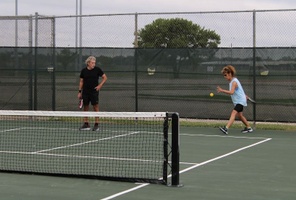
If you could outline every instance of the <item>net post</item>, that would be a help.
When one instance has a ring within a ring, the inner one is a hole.
[[[180,154],[179,149],[179,113],[173,113],[172,116],[172,181],[171,185],[174,186],[180,186],[179,181],[179,158]]]
[[[163,184],[167,185],[168,169],[168,156],[169,158],[168,149],[168,137],[169,121],[169,116],[167,112],[166,115],[163,125],[163,150],[164,154],[163,169]]]

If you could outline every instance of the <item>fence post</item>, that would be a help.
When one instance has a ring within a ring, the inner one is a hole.
[[[51,31],[52,31],[52,63],[53,70],[51,75],[52,89],[52,110],[55,111],[56,109],[56,77],[55,78],[56,74],[55,72],[56,70],[56,54],[55,47],[56,49],[55,40],[55,18],[51,18],[51,23],[52,27]]]
[[[253,98],[256,102],[256,12],[254,9],[253,14]],[[256,104],[253,104],[253,127],[255,130],[256,126]]]
[[[138,23],[138,15],[136,12],[135,17],[135,28],[134,33],[135,37],[134,42],[134,58],[135,74],[135,110],[136,112],[140,111],[138,109],[138,49],[137,51],[138,45],[138,35],[137,31]]]
[[[33,103],[34,103],[33,110],[37,110],[37,99],[38,101],[37,94],[38,96],[37,91],[38,93],[37,88],[37,65],[38,49],[38,18],[39,16],[37,12],[35,14],[35,46],[34,50],[35,48],[34,55],[34,71],[33,75],[34,77],[34,81],[33,85],[34,83],[33,89],[34,87],[33,98],[34,98]]]

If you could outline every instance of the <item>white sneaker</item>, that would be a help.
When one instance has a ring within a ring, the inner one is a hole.
[[[219,128],[223,133],[227,135],[228,134],[228,130],[225,126],[223,127],[219,127]]]
[[[250,128],[245,127],[241,132],[244,133],[249,133],[253,132],[253,130],[250,126]]]
[[[99,131],[100,130],[99,126],[95,124],[92,130],[93,131]]]

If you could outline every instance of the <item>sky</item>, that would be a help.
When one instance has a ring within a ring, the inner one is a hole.
[[[44,16],[73,16],[80,13],[79,6],[82,1],[82,15],[151,13],[188,12],[242,11],[263,10],[272,10],[295,9],[295,12],[285,12],[259,13],[257,19],[257,34],[256,38],[259,46],[296,46],[296,40],[291,39],[292,35],[296,35],[296,29],[294,23],[296,16],[296,0],[148,0],[110,0],[108,1],[96,0],[0,0],[0,16],[15,16],[17,11],[17,16],[26,16],[38,14]],[[116,17],[100,18],[85,18],[83,26],[83,46],[108,47],[133,47],[135,20],[134,15],[117,15]],[[253,33],[252,12],[247,13],[225,13],[205,15],[183,16],[202,26],[216,31],[221,37],[221,42],[220,47],[249,47],[253,45]],[[77,41],[75,37],[75,19],[67,20],[70,18],[58,18],[56,21],[56,46],[64,46],[73,47]],[[14,44],[14,22],[2,20],[0,23],[0,27],[6,27],[4,37],[0,36],[0,46],[9,46]],[[139,18],[139,30],[149,23],[159,17],[175,17],[179,15],[163,15],[146,15]],[[27,45],[28,32],[28,28],[19,24],[19,41],[18,46]],[[88,35],[88,23],[97,25],[93,30],[97,33],[93,40],[88,39],[95,34]],[[9,29],[12,34],[7,34]]]
[[[296,0],[148,0],[110,0],[108,1],[96,0],[26,0],[1,0],[0,7],[0,16],[8,16],[15,15],[16,11],[16,1],[17,3],[17,11],[18,15],[34,15],[36,11],[41,15],[76,15],[76,1],[78,5],[82,2],[82,15],[97,14],[131,13],[162,12],[189,12],[212,11],[225,11],[248,10],[291,9],[296,8]]]

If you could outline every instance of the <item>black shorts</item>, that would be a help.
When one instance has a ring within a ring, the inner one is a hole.
[[[98,92],[94,92],[92,93],[82,93],[83,105],[86,106],[84,105],[89,105],[90,102],[91,104],[92,105],[97,105],[99,102],[99,97],[98,99],[99,94]]]
[[[234,110],[236,110],[238,112],[242,112],[243,110],[243,105],[240,104],[236,104],[234,108]]]

